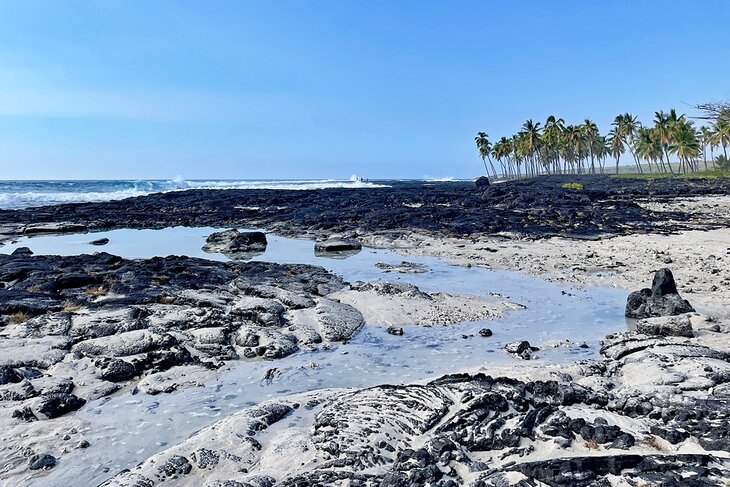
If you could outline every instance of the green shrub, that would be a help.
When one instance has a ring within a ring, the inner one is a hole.
[[[580,191],[584,189],[584,186],[580,183],[575,182],[571,183],[564,183],[561,188],[572,190]]]

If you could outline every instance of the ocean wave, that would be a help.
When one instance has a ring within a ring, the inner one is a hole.
[[[50,192],[44,193],[34,192],[12,193],[0,193],[0,208],[5,209],[14,209],[55,204],[92,202],[99,202],[123,199],[125,198],[150,194],[150,192],[130,189],[126,190],[105,192]]]
[[[450,176],[448,177],[441,177],[439,178],[429,177],[428,176],[424,178],[425,181],[432,182],[458,182],[459,180],[455,178]]]
[[[249,180],[185,180],[180,175],[170,180],[102,181],[0,181],[0,209],[16,209],[57,204],[109,201],[150,194],[197,189],[228,190],[267,189],[290,190],[311,190],[335,188],[382,188],[388,185],[374,183],[353,177],[349,180]]]
[[[296,180],[286,181],[282,180],[280,181],[187,181],[186,189],[272,189],[295,190],[308,190],[338,188],[380,188],[387,187],[387,185],[373,183],[365,181],[339,180]]]

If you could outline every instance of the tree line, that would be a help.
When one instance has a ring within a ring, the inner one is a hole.
[[[657,111],[651,125],[643,125],[634,115],[627,113],[616,116],[608,133],[604,135],[593,121],[586,119],[582,124],[566,125],[564,119],[549,116],[543,125],[528,119],[522,126],[521,130],[511,137],[502,137],[492,144],[486,132],[479,132],[475,138],[477,148],[487,173],[499,178],[494,162],[498,164],[501,170],[499,176],[510,178],[535,176],[541,174],[594,174],[606,172],[609,161],[615,161],[615,172],[619,173],[619,159],[628,151],[631,155],[638,173],[679,174],[696,173],[702,170],[719,169],[725,170],[730,169],[727,152],[730,141],[730,111],[721,111],[717,114],[698,105],[699,109],[711,114],[714,121],[699,127],[684,114],[679,115],[674,108],[667,112]],[[670,156],[674,156],[676,162],[670,163]]]

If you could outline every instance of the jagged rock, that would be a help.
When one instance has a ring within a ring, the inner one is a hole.
[[[62,392],[47,394],[41,397],[38,405],[35,409],[50,419],[61,416],[69,412],[76,411],[86,403],[86,400],[78,397],[75,394]]]
[[[12,416],[14,418],[20,419],[27,422],[37,421],[38,419],[36,415],[35,415],[30,407],[25,406],[21,409],[13,411]]]
[[[656,272],[653,281],[651,289],[646,288],[630,294],[627,299],[625,314],[627,318],[632,318],[639,319],[652,317],[677,315],[695,311],[688,301],[682,298],[678,293],[672,272],[668,269],[664,268]]]
[[[169,459],[162,465],[158,469],[160,473],[169,476],[185,475],[191,472],[192,466],[187,458],[177,455],[175,455]]]
[[[0,368],[0,385],[11,383],[17,383],[23,381],[23,376],[18,373],[16,369],[7,365],[2,365]]]
[[[693,330],[691,321],[688,315],[657,317],[640,320],[636,325],[637,332],[648,335],[669,336],[693,337]]]

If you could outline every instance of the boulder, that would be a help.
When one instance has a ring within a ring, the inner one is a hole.
[[[206,242],[201,249],[207,252],[216,252],[225,254],[233,258],[246,258],[252,256],[249,254],[258,254],[264,252],[267,246],[267,240],[266,235],[262,232],[255,231],[251,232],[240,232],[234,229],[213,233],[207,237]]]
[[[321,336],[330,341],[341,341],[348,340],[358,333],[364,323],[364,319],[361,313],[352,306],[335,301],[323,298],[317,304],[315,308],[317,320],[319,325]]]
[[[359,241],[351,239],[329,239],[324,241],[316,242],[314,247],[315,255],[326,257],[347,257],[356,254],[362,249],[362,245]]]
[[[48,468],[48,469],[52,468],[56,465],[57,461],[55,457],[46,453],[41,454],[36,454],[30,457],[29,462],[29,470],[38,470]]]
[[[11,255],[15,256],[19,255],[24,256],[28,256],[33,255],[33,251],[30,248],[26,247],[18,247],[13,251]]]
[[[655,273],[651,289],[646,288],[632,293],[628,296],[625,312],[627,318],[639,319],[664,316],[672,316],[695,311],[689,302],[679,295],[672,273],[669,269],[664,268]]]
[[[480,176],[482,177],[477,178],[475,182],[477,189],[481,190],[486,189],[489,185],[490,187],[490,182],[489,178],[485,176]]]
[[[41,413],[50,419],[58,417],[70,412],[75,411],[82,407],[87,401],[78,397],[74,394],[63,392],[54,392],[42,396],[37,407],[37,411]]]
[[[693,337],[693,330],[691,321],[688,315],[681,315],[679,316],[659,317],[643,319],[637,323],[637,332],[648,335],[668,336]]]
[[[119,382],[129,380],[138,374],[135,366],[129,362],[116,358],[109,360],[101,370],[101,379],[113,382]]]

